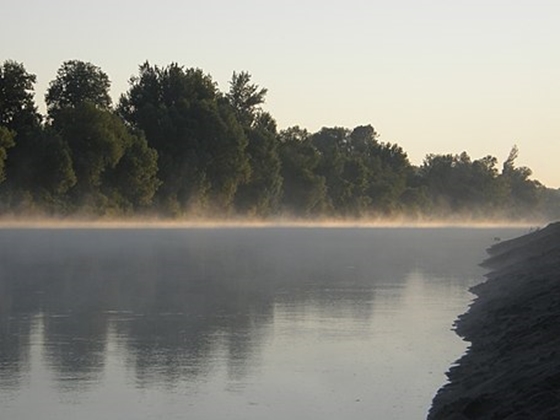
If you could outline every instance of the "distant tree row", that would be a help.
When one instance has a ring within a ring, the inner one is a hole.
[[[230,216],[360,217],[397,215],[428,218],[456,216],[491,217],[556,217],[559,213],[559,193],[531,179],[531,169],[514,166],[518,151],[515,146],[499,170],[497,158],[489,156],[473,161],[465,151],[459,155],[428,155],[420,166],[413,166],[400,146],[379,141],[379,135],[371,125],[348,128],[323,128],[314,134],[296,126],[279,131],[272,115],[262,109],[268,91],[253,83],[248,72],[233,73],[227,92],[221,92],[211,77],[199,69],[184,67],[174,63],[162,68],[146,62],[139,67],[139,74],[131,78],[129,88],[114,106],[109,94],[110,80],[106,73],[93,64],[76,60],[63,63],[45,95],[46,115],[41,115],[34,101],[35,75],[28,73],[23,64],[6,60],[0,68],[0,214],[103,215],[161,215],[176,217],[193,215]]]

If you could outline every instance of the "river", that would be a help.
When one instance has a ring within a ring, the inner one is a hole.
[[[467,347],[451,330],[454,319],[467,308],[471,298],[467,288],[483,280],[484,270],[478,266],[496,237],[507,239],[527,232],[522,228],[226,228],[0,229],[0,412],[5,419],[80,420],[115,419],[322,419],[424,419],[434,394],[445,381],[445,372]]]

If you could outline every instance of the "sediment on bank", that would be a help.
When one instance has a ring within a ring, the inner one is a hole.
[[[471,344],[465,355],[452,366],[447,374],[449,382],[437,392],[428,416],[428,420],[501,419],[545,419],[560,418],[560,223],[554,223],[543,229],[515,239],[496,244],[488,250],[489,257],[482,265],[492,270],[487,276],[487,280],[471,289],[476,297],[469,310],[455,322],[456,333]]]

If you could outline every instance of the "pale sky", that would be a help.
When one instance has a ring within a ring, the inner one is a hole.
[[[112,79],[112,93],[115,103],[143,61],[163,66],[173,62],[205,70],[226,92],[232,71],[249,70],[255,83],[269,90],[265,107],[276,119],[280,128],[298,125],[314,132],[323,127],[372,124],[381,135],[381,141],[401,144],[414,164],[420,164],[427,153],[459,153],[466,150],[474,159],[490,154],[503,162],[514,143],[521,149],[518,164],[531,167],[534,177],[550,187],[560,187],[560,32],[560,0],[344,0],[285,0],[272,2],[264,0],[181,0],[138,1],[126,0],[0,0],[0,60],[12,59],[24,63],[28,71],[37,75],[36,98],[42,109],[45,90],[64,60],[79,59],[100,66]]]

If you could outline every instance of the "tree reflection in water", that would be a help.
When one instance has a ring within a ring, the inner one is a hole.
[[[24,389],[31,369],[30,348],[40,344],[41,364],[53,374],[55,387],[61,392],[87,393],[104,386],[112,373],[107,366],[121,366],[134,387],[142,390],[192,388],[205,383],[212,374],[223,369],[226,382],[222,389],[234,390],[249,377],[269,368],[262,360],[264,349],[275,345],[281,337],[305,340],[313,337],[340,342],[372,334],[372,315],[381,308],[395,308],[407,295],[402,293],[410,279],[410,273],[423,272],[437,280],[433,287],[464,291],[470,282],[480,277],[481,271],[476,265],[484,257],[484,248],[496,234],[489,231],[463,229],[346,229],[247,228],[243,229],[29,229],[5,229],[0,238],[0,390]],[[32,342],[34,323],[40,322],[41,335]],[[499,233],[502,238],[519,231],[512,230]]]

